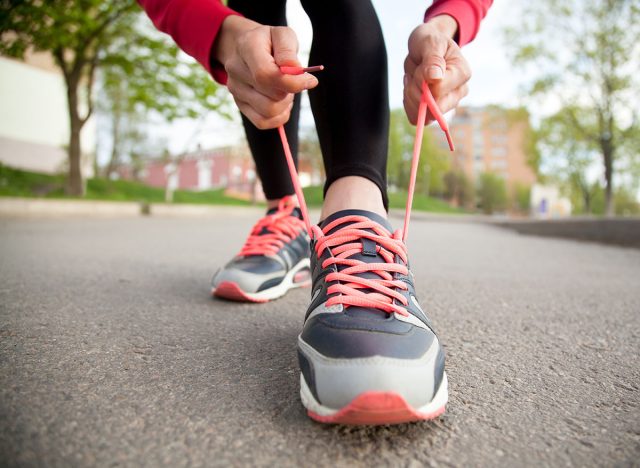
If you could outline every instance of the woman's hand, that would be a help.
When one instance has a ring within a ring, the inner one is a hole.
[[[214,57],[223,64],[228,75],[227,86],[241,112],[259,129],[268,129],[277,127],[287,122],[293,105],[294,94],[317,86],[318,80],[309,73],[295,76],[283,74],[278,67],[285,65],[292,66],[300,66],[297,56],[298,46],[297,38],[292,28],[264,26],[239,16],[229,16],[224,22],[215,44]]]
[[[459,47],[452,39],[457,31],[457,23],[451,16],[442,15],[433,18],[426,23],[419,26],[413,31],[409,39],[409,52],[404,64],[404,107],[410,122],[416,124],[421,94],[422,81],[426,81],[440,109],[444,113],[456,107],[461,99],[468,94],[467,82],[471,76],[471,70]],[[428,122],[433,121],[433,117],[430,113],[426,116]]]

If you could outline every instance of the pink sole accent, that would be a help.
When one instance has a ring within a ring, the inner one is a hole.
[[[297,285],[300,283],[305,283],[300,285],[302,287],[310,286],[311,283],[310,278],[310,271],[305,269],[298,272],[294,275],[293,279],[293,283]]]
[[[417,411],[410,406],[402,396],[394,392],[364,392],[335,414],[327,416],[322,416],[310,410],[307,411],[309,416],[316,421],[323,423],[353,425],[382,425],[403,423],[434,419],[444,413],[445,405],[431,412],[425,413]]]
[[[270,301],[267,299],[259,299],[253,298],[249,296],[243,291],[240,288],[235,282],[226,281],[221,283],[211,292],[214,296],[222,298],[236,301],[245,302],[264,303]]]

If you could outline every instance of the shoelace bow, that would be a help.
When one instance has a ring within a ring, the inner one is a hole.
[[[261,255],[275,255],[285,244],[298,236],[304,227],[304,222],[292,213],[296,207],[292,197],[285,197],[280,201],[276,212],[265,216],[256,223],[239,254],[240,256]]]
[[[427,84],[423,83],[417,121],[403,231],[397,230],[392,234],[381,225],[363,216],[346,216],[330,223],[322,229],[310,223],[306,204],[283,125],[278,128],[291,178],[300,207],[307,232],[315,242],[316,254],[320,257],[326,248],[330,248],[332,256],[323,262],[322,268],[332,265],[342,265],[346,267],[340,271],[331,273],[325,277],[326,282],[338,281],[327,289],[329,294],[338,293],[327,300],[327,305],[358,306],[377,309],[406,316],[408,311],[393,301],[398,300],[405,307],[409,302],[398,290],[406,290],[409,286],[403,281],[393,279],[393,273],[408,275],[406,242],[407,237],[420,153],[427,111],[434,117],[446,135],[451,151],[455,150],[446,122],[435,101]],[[368,238],[376,243],[376,252],[384,259],[385,263],[368,263],[349,257],[362,251],[362,238]],[[367,279],[356,275],[371,271],[381,278]],[[332,229],[344,223],[353,223],[330,234]],[[399,256],[404,264],[396,263],[395,255]],[[291,73],[283,68],[282,73]]]

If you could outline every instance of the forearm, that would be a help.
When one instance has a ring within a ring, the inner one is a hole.
[[[211,50],[219,34],[223,24],[228,17],[239,14],[223,5],[219,0],[137,0],[154,24],[159,30],[170,35],[176,43],[184,52],[193,57],[207,69],[215,75],[220,74],[220,70],[212,70],[211,61]]]

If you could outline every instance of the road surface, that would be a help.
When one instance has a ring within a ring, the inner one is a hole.
[[[358,428],[319,425],[307,418],[299,401],[296,341],[310,291],[298,290],[281,300],[263,305],[246,305],[212,300],[207,293],[210,274],[240,248],[256,212],[239,212],[235,215],[198,219],[137,218],[131,219],[101,219],[0,220],[0,465],[19,466],[299,466],[408,466],[639,465],[640,447],[640,250],[528,236],[480,223],[416,220],[411,227],[409,247],[422,305],[430,312],[446,348],[451,399],[445,416],[436,421],[392,427]]]

